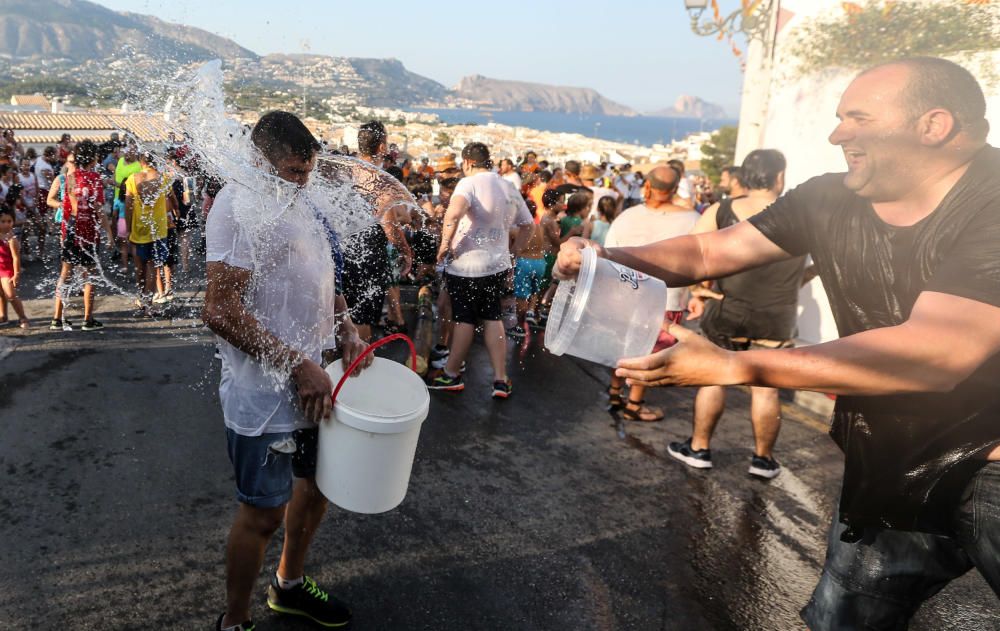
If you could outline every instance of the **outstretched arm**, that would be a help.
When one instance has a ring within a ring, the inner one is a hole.
[[[723,350],[677,324],[669,330],[681,342],[670,349],[645,357],[620,361],[617,374],[641,385],[750,385],[815,391],[846,395],[882,395],[915,392],[942,392],[952,390],[988,359],[1000,351],[1000,307],[948,294],[926,291],[919,296],[908,320],[900,325],[869,330],[826,343],[796,349],[756,350],[737,353]]]
[[[772,262],[790,258],[790,254],[781,249],[749,222],[741,222],[722,230],[673,238],[638,247],[604,248],[582,239],[572,238],[561,246],[555,274],[561,278],[574,278],[578,272],[582,260],[580,252],[584,247],[596,247],[600,256],[663,280],[671,287],[691,285],[697,282],[726,276]]]

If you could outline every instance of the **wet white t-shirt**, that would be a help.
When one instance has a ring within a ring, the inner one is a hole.
[[[482,172],[459,180],[452,198],[463,197],[469,204],[469,209],[460,221],[452,240],[453,258],[445,270],[452,275],[464,277],[484,277],[499,273],[511,268],[509,245],[509,232],[512,227],[533,224],[533,219],[523,199],[510,183],[503,180],[493,172]]]
[[[36,206],[38,190],[38,182],[36,177],[32,174],[25,176],[19,173],[18,175],[19,181],[23,189],[22,194],[26,207],[30,209],[34,208]]]
[[[251,285],[243,304],[265,329],[291,347],[318,363],[323,349],[334,347],[335,319],[335,269],[329,240],[304,191],[288,195],[278,202],[274,196],[258,195],[235,184],[228,184],[216,197],[206,225],[207,260],[254,271]],[[241,435],[256,436],[265,433],[286,432],[312,425],[304,418],[286,368],[268,367],[217,337],[222,358],[220,397],[226,426]],[[261,217],[256,221],[247,220],[255,215]]]
[[[652,210],[644,204],[627,209],[612,222],[605,239],[604,247],[633,247],[645,245],[666,239],[689,234],[701,216],[694,210],[663,212]],[[668,288],[667,311],[680,311],[685,309],[689,298],[687,286],[678,288]]]

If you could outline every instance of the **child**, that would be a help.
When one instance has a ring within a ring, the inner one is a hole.
[[[586,224],[584,230],[583,237],[593,241],[603,246],[607,233],[616,214],[617,206],[615,199],[609,196],[605,196],[598,200],[598,216],[592,221]]]
[[[569,238],[582,235],[583,231],[583,212],[590,208],[590,198],[586,193],[578,192],[571,195],[567,201],[566,208],[566,215],[559,220],[560,232],[560,239],[564,242],[569,240]]]
[[[0,208],[0,290],[0,323],[6,324],[8,320],[7,315],[7,305],[8,301],[13,306],[19,318],[20,326],[23,330],[29,328],[29,321],[25,314],[22,303],[18,296],[16,291],[21,269],[19,240],[13,233],[15,217],[14,212],[8,208]]]
[[[93,286],[89,279],[90,270],[98,266],[99,257],[100,233],[111,234],[107,215],[103,211],[105,201],[103,185],[100,177],[94,170],[97,163],[97,147],[92,141],[86,140],[78,144],[74,152],[75,170],[66,178],[61,229],[61,267],[55,293],[53,318],[49,326],[50,330],[73,331],[72,324],[64,318],[63,293],[76,268],[81,268],[83,284],[84,322],[81,328],[85,331],[94,331],[103,328],[103,324],[93,318]]]

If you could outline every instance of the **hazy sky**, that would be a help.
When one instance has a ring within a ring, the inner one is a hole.
[[[678,94],[691,94],[723,106],[731,116],[737,114],[742,78],[738,62],[726,43],[692,35],[682,0],[636,0],[620,3],[553,0],[526,2],[416,1],[342,2],[338,0],[288,0],[281,2],[254,0],[96,0],[111,9],[145,14],[197,27],[229,38],[258,54],[304,52],[353,57],[398,58],[410,70],[451,87],[464,75],[479,74],[495,78],[594,88],[607,97],[643,112],[672,105]],[[721,0],[724,10],[740,6],[734,0]]]

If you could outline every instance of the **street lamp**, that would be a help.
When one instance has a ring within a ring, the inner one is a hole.
[[[702,16],[709,4],[709,0],[685,0],[685,6],[691,19],[691,29],[696,35],[703,36],[723,35],[730,36],[737,34],[743,34],[748,41],[756,39],[765,44],[769,28],[771,13],[776,0],[742,0],[742,6],[725,17],[720,16],[702,20]]]

